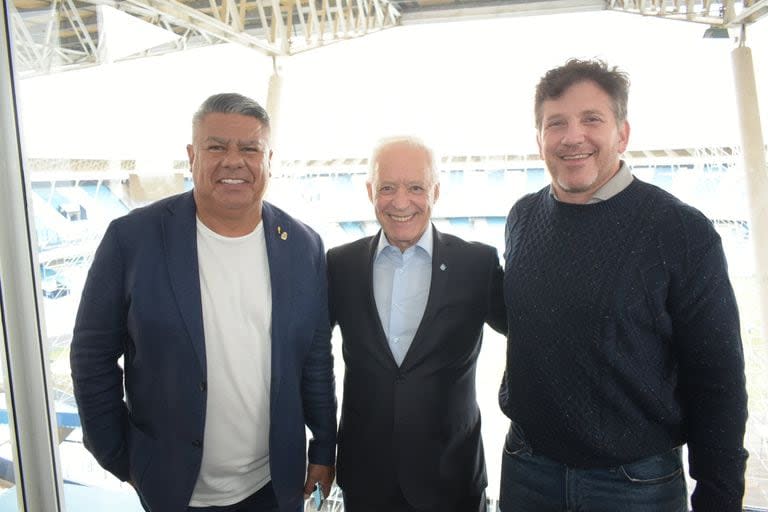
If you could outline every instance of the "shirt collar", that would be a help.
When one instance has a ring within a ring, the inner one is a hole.
[[[433,250],[433,229],[431,223],[430,223],[424,233],[413,247],[419,247],[426,252],[426,253],[431,259]],[[400,249],[390,244],[383,230],[381,229],[378,243],[375,254],[376,259],[387,247],[391,247],[400,253]]]
[[[621,165],[617,173],[597,190],[586,204],[592,204],[610,199],[625,189],[632,182],[634,178],[631,173],[629,166],[622,159]],[[549,186],[549,194],[559,201],[551,185]]]

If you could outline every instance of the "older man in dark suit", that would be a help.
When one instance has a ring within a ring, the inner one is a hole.
[[[255,101],[234,93],[211,96],[193,117],[193,143],[187,147],[195,190],[166,199],[112,221],[97,251],[84,288],[71,345],[71,363],[75,393],[83,427],[85,445],[104,468],[135,487],[146,510],[154,512],[220,511],[255,512],[297,512],[303,508],[303,495],[319,483],[327,494],[334,477],[336,410],[328,318],[325,252],[318,234],[262,199],[268,182],[271,157],[268,114]],[[305,424],[313,431],[307,463]],[[117,360],[124,356],[123,371]]]
[[[485,322],[504,334],[506,322],[501,288],[503,278],[496,249],[486,245],[467,242],[431,228],[431,209],[440,192],[433,152],[418,139],[405,137],[383,141],[374,152],[367,188],[382,230],[376,235],[328,251],[329,291],[332,323],[340,325],[346,369],[339,441],[338,477],[348,512],[467,512],[485,510],[484,490],[487,482],[475,385],[476,366]]]

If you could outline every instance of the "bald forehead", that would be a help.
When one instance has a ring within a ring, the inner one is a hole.
[[[378,150],[375,156],[374,169],[374,179],[377,179],[381,170],[393,171],[402,170],[422,170],[426,181],[431,181],[432,175],[432,156],[429,150],[421,146],[405,141],[396,141],[384,145]]]

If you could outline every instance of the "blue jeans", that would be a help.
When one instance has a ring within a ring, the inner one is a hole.
[[[526,442],[522,430],[513,423],[506,438],[502,463],[500,494],[500,507],[502,512],[682,512],[688,511],[686,486],[680,448],[668,452],[612,468],[590,469],[571,468],[543,456],[534,454]]]

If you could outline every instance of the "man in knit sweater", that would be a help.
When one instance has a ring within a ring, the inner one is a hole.
[[[706,216],[663,190],[634,178],[620,156],[627,146],[630,129],[626,118],[629,81],[626,74],[599,61],[572,60],[546,73],[537,86],[535,108],[538,145],[551,177],[551,185],[516,202],[507,218],[504,285],[509,329],[506,370],[500,393],[500,406],[511,422],[504,449],[501,483],[501,510],[508,512],[588,511],[593,512],[675,512],[689,510],[680,446],[688,444],[690,476],[697,481],[691,500],[693,511],[740,512],[747,454],[743,447],[747,402],[738,313],[719,236]]]

